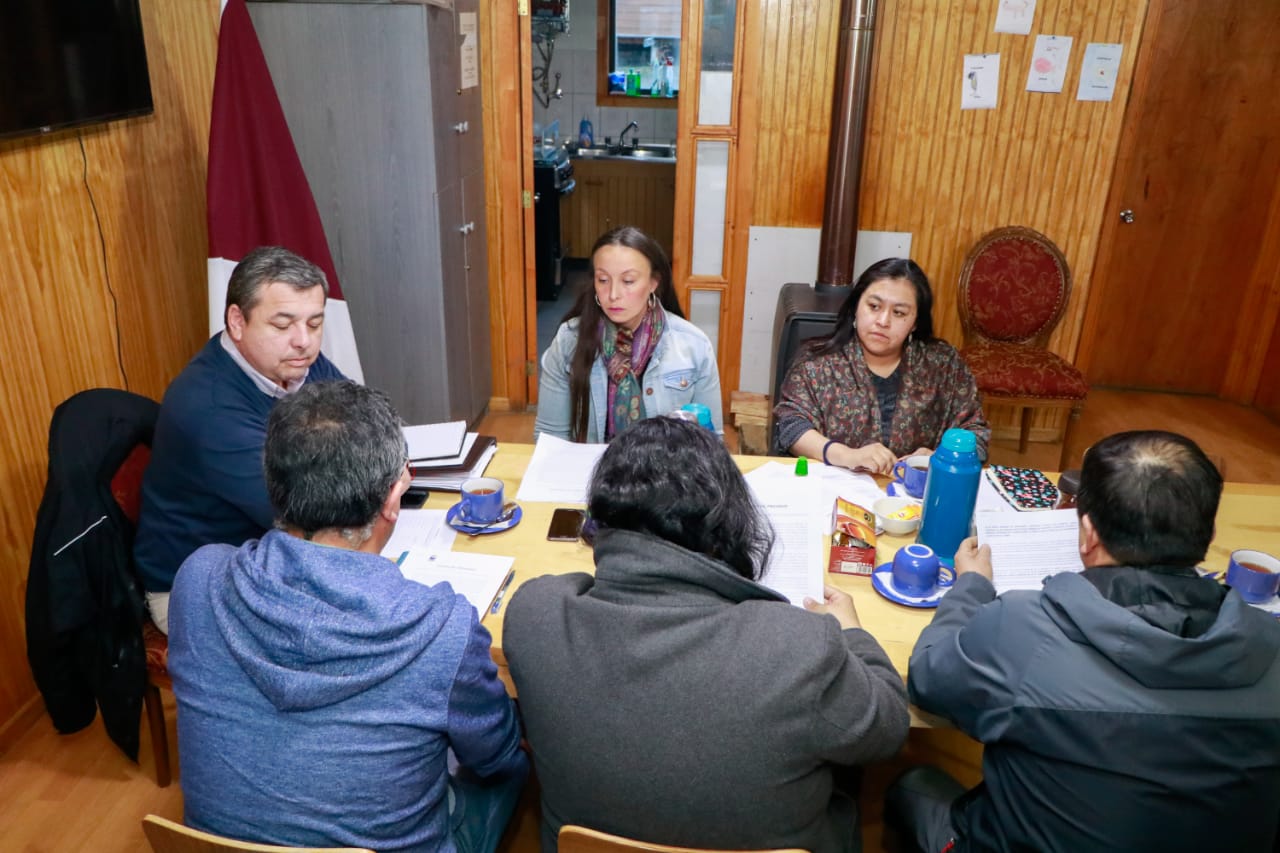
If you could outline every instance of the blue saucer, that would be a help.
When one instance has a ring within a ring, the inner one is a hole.
[[[927,596],[920,597],[908,595],[897,590],[892,579],[892,563],[886,563],[876,568],[872,575],[872,585],[875,590],[888,600],[905,606],[917,608],[936,608],[941,599],[951,588],[954,580],[948,580],[945,585],[941,584],[935,588],[934,592]],[[944,566],[940,571],[940,581],[950,570]]]
[[[470,535],[485,535],[502,532],[510,529],[519,524],[522,518],[522,507],[517,505],[511,518],[503,522],[486,527],[483,523],[469,522],[459,517],[462,505],[460,501],[449,508],[446,515],[446,524],[455,530]]]

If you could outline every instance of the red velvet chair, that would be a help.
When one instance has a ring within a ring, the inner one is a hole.
[[[147,683],[143,698],[152,744],[158,787],[168,787],[172,777],[166,725],[160,688],[172,691],[172,684],[167,667],[167,636],[158,629],[150,618],[145,618],[142,629],[144,646],[146,655]],[[128,519],[136,526],[140,510],[142,477],[150,458],[150,448],[140,443],[123,462],[111,482],[112,494]]]
[[[1060,356],[1046,349],[1048,338],[1063,315],[1070,296],[1071,275],[1062,252],[1048,237],[1030,228],[1012,226],[996,229],[983,236],[969,253],[962,270],[959,285],[959,308],[967,342],[962,354],[986,403],[1014,406],[1021,411],[1019,453],[1026,451],[1033,415],[1043,409],[1070,409],[1063,435],[1059,468],[1066,466],[1067,434],[1087,395],[1089,388],[1081,372]]]

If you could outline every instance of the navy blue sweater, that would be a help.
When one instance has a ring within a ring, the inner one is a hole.
[[[213,543],[239,544],[260,536],[272,526],[274,514],[267,495],[261,461],[267,420],[276,399],[262,392],[223,348],[218,335],[214,335],[166,390],[157,424],[150,463],[144,476],[141,511],[133,555],[147,592],[168,592],[180,564],[200,546]],[[310,368],[307,382],[342,379],[344,375],[321,354]]]

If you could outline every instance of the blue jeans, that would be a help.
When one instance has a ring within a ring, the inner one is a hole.
[[[520,766],[516,770],[482,779],[464,768],[459,768],[450,778],[448,794],[450,829],[455,846],[459,853],[494,853],[519,800],[529,769],[527,758],[522,753]]]

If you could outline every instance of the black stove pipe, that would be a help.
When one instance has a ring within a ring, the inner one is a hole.
[[[852,274],[857,231],[862,159],[872,66],[872,53],[875,29],[875,0],[842,0],[836,74],[822,232],[820,244],[816,290],[820,293],[853,286]]]

